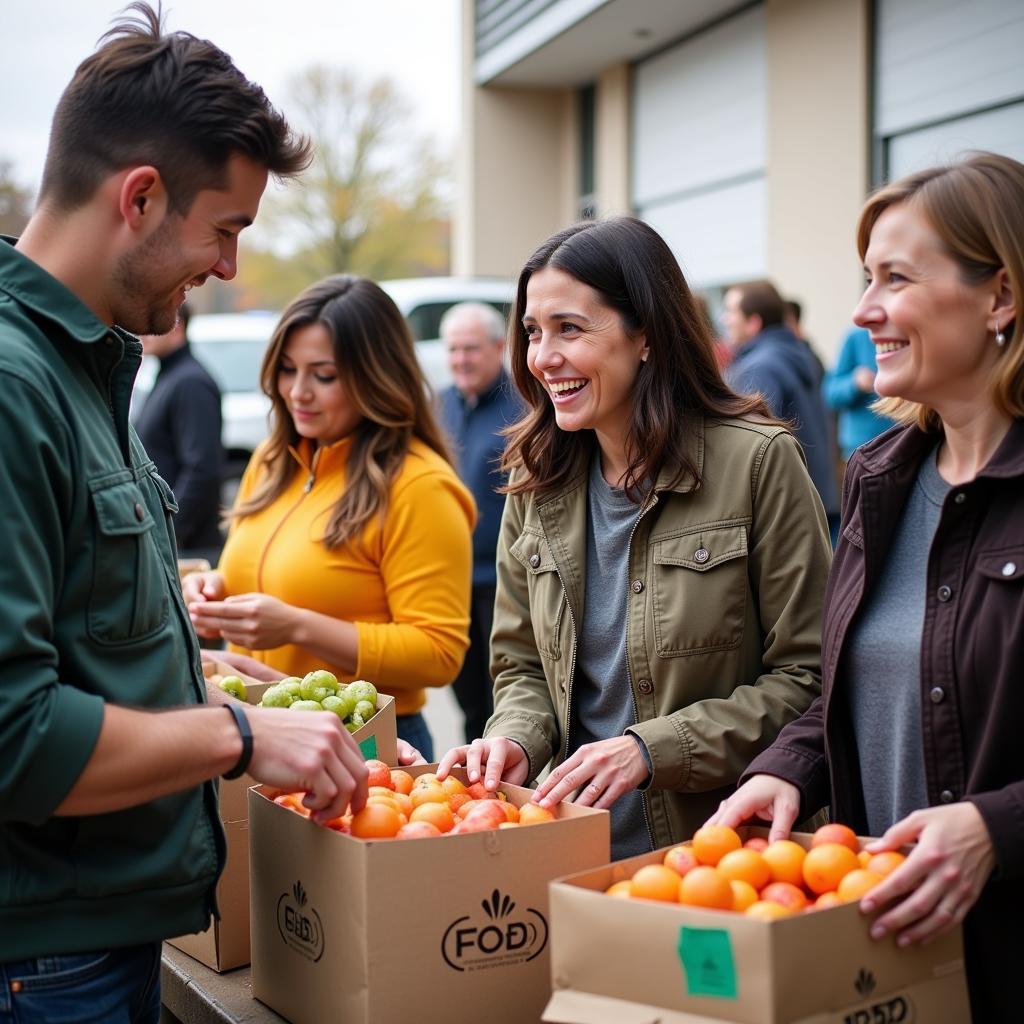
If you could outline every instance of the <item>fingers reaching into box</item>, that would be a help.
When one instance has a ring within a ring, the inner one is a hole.
[[[977,899],[995,866],[995,856],[991,836],[983,818],[973,803],[962,802],[943,807],[934,807],[916,811],[894,825],[879,839],[865,847],[872,854],[917,842],[906,860],[860,901],[863,913],[873,913],[878,907],[897,902],[871,925],[871,936],[878,939],[896,931],[898,946],[931,941],[960,924]]]
[[[398,764],[405,766],[411,765],[426,764],[427,762],[419,750],[401,738],[397,738],[397,742]]]
[[[567,799],[579,805],[607,810],[623,793],[636,789],[649,775],[647,764],[637,742],[632,735],[621,735],[581,746],[572,756],[552,771],[545,781],[537,788],[533,801],[547,808]]]
[[[250,708],[247,713],[253,734],[253,755],[248,772],[259,781],[286,790],[306,792],[304,803],[313,813],[312,818],[320,824],[344,813],[348,808],[357,813],[366,803],[368,769],[356,743],[335,714],[289,714],[276,709]]]
[[[503,737],[491,737],[486,739],[476,739],[470,744],[453,748],[440,760],[437,772],[438,779],[443,780],[454,766],[465,766],[471,784],[479,781],[483,773],[485,789],[496,790],[499,782],[505,781],[515,785],[525,784],[529,771],[529,761],[524,749],[516,741]]]
[[[752,818],[758,818],[771,823],[769,842],[788,838],[799,815],[801,800],[800,793],[796,786],[777,777],[763,774],[753,776],[733,794],[721,803],[718,809],[707,821],[707,825],[721,825],[734,828]]]
[[[226,588],[224,578],[218,571],[201,571],[188,574],[182,582],[182,592],[186,605],[195,602],[210,600],[222,600],[226,594]]]

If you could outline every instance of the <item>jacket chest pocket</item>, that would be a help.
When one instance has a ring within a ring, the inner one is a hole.
[[[560,659],[561,647],[559,639],[563,616],[566,612],[566,596],[547,542],[543,537],[530,533],[523,533],[511,547],[510,552],[525,570],[530,612],[537,650],[543,656],[553,660]]]
[[[163,628],[169,616],[169,601],[163,563],[154,531],[156,524],[140,486],[131,478],[99,478],[89,482],[94,518],[93,548],[94,553],[91,589],[87,615],[87,629],[93,640],[104,644],[122,644],[145,638]]]
[[[683,536],[657,540],[652,544],[653,614],[656,648],[658,656],[673,657],[700,654],[736,648],[742,640],[747,592],[747,532],[743,525],[708,529]]]

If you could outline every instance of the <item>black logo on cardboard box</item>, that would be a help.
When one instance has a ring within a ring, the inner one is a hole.
[[[843,1024],[914,1024],[915,1016],[912,1002],[904,995],[896,995],[890,998],[880,1000],[876,1003],[847,1012],[843,1018]],[[854,980],[854,988],[860,996],[870,996],[876,987],[876,980],[871,972],[862,967]]]
[[[286,892],[279,898],[277,906],[277,924],[279,932],[284,942],[297,953],[314,963],[320,960],[324,952],[324,934],[321,920],[316,910],[308,904],[308,898],[300,880],[296,881],[290,893]]]
[[[490,897],[481,901],[482,914],[465,915],[452,922],[444,933],[441,945],[442,957],[449,967],[460,972],[508,966],[533,960],[545,949],[548,936],[548,923],[539,910],[529,908],[516,913],[516,903],[495,888]]]

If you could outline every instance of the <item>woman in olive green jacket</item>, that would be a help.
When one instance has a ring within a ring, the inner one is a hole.
[[[612,811],[613,854],[623,856],[684,840],[715,810],[745,768],[820,692],[820,616],[831,550],[824,515],[795,438],[770,418],[759,396],[738,397],[726,387],[717,368],[710,326],[702,316],[670,250],[654,229],[630,217],[577,225],[553,236],[537,250],[520,275],[511,339],[513,377],[531,409],[512,431],[504,462],[511,475],[497,556],[498,583],[491,654],[496,706],[483,738],[447,753],[437,774],[464,763],[472,781],[525,783],[552,766],[534,798],[547,807],[565,798]]]

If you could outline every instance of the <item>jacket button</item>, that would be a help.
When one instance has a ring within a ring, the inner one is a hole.
[[[693,558],[695,562],[702,564],[708,561],[710,554],[705,548],[701,547],[695,551]]]
[[[641,693],[645,694],[649,694],[653,692],[654,688],[653,682],[649,679],[644,678],[638,681],[638,688]]]
[[[140,522],[144,519],[145,513],[144,509],[140,503],[135,503],[134,508],[134,514],[136,519]]]
[[[954,502],[959,505],[964,503],[966,499],[966,494],[963,492],[958,492],[954,498]]]
[[[936,704],[942,702],[945,696],[944,688],[937,686],[931,689],[929,695],[931,701]]]
[[[536,569],[540,566],[541,560],[540,555],[535,553],[530,557],[529,562],[531,567]]]
[[[1009,561],[1002,566],[1001,573],[1004,577],[1009,577],[1015,574],[1017,570],[1016,563]]]
[[[631,588],[634,593],[639,594],[644,590],[644,584],[640,579],[632,581]]]
[[[937,590],[936,595],[938,600],[944,603],[949,601],[952,596],[952,591],[950,587],[946,585],[941,585]]]
[[[941,802],[946,804],[954,802],[955,798],[954,794],[951,790],[945,789],[939,794]]]

